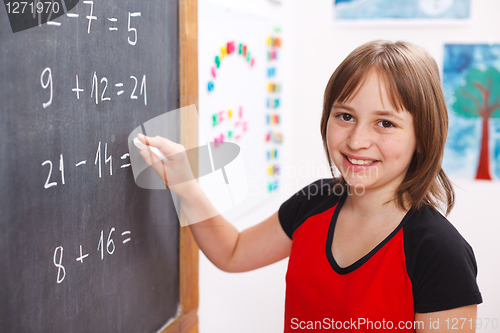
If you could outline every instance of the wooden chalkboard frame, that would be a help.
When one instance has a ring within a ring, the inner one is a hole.
[[[194,239],[189,227],[181,227],[179,233],[180,240],[179,244],[180,250],[179,266],[180,296],[181,315],[160,333],[198,333],[198,302],[199,298],[198,283],[198,265],[199,249]],[[197,0],[179,0],[179,35],[180,103],[180,107],[188,106],[193,104],[198,105],[198,41]],[[190,115],[182,114],[181,121],[180,141],[183,146],[198,146],[198,119]],[[181,212],[181,220],[186,218]],[[181,223],[182,226],[188,223]]]

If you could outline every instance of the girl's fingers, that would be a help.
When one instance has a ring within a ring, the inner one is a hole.
[[[139,152],[149,166],[153,168],[153,169],[160,177],[165,184],[167,184],[167,179],[165,165],[161,162],[157,156],[147,149],[143,149]]]
[[[147,136],[142,135],[144,134],[138,133],[137,136],[138,139],[144,144],[148,145]]]
[[[167,186],[181,184],[195,179],[192,170],[189,159],[187,157],[184,146],[173,142],[167,139],[158,136],[154,137],[150,137],[138,134],[138,139],[144,144],[148,146],[157,148],[168,157],[168,161],[163,162],[149,149],[142,149],[140,153],[147,163],[160,177]]]
[[[151,137],[145,136],[139,133],[137,136],[141,142],[149,146],[156,147],[168,157],[184,151],[183,146],[175,143],[165,138],[159,136]]]
[[[158,162],[158,159],[155,154],[153,154],[150,150],[146,149],[142,149],[140,152],[140,153],[143,157],[149,166],[151,166]]]

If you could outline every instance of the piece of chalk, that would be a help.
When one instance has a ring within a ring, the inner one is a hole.
[[[133,141],[134,145],[138,148],[142,150],[143,149],[148,149],[152,152],[161,160],[168,160],[167,156],[163,154],[160,150],[154,147],[148,146],[142,143],[138,138],[134,138]]]

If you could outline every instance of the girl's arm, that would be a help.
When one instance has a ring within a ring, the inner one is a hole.
[[[138,135],[139,140],[145,144],[160,149],[170,160],[161,162],[146,149],[141,150],[141,154],[149,165],[153,168],[171,190],[178,194],[181,200],[181,206],[198,246],[212,263],[222,270],[229,272],[240,272],[252,270],[278,261],[289,256],[292,242],[283,230],[280,224],[277,212],[262,222],[244,231],[240,232],[217,212],[195,179],[191,171],[184,147],[161,137],[149,137]]]
[[[415,313],[415,322],[421,322],[421,324],[415,327],[417,333],[456,332],[472,333],[476,332],[477,304],[471,305],[443,311],[428,313]]]

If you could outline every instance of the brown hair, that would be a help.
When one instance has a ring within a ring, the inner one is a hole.
[[[439,209],[446,208],[446,215],[450,212],[454,204],[454,191],[450,181],[442,169],[441,165],[448,129],[448,114],[441,87],[438,67],[435,61],[427,52],[416,46],[407,42],[373,41],[362,45],[349,54],[332,75],[325,90],[321,127],[321,133],[324,147],[331,169],[332,165],[327,146],[327,125],[334,102],[345,102],[354,96],[366,78],[366,74],[373,68],[384,82],[391,102],[398,111],[406,110],[412,115],[416,140],[416,148],[404,179],[396,191],[395,199],[398,206],[407,210],[406,204],[416,208],[426,205]]]

